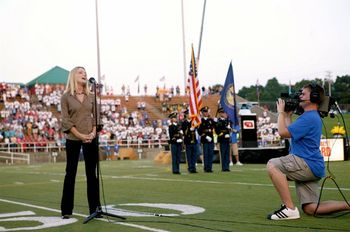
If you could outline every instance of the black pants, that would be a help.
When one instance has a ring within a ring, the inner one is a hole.
[[[68,140],[67,138],[66,145],[66,157],[67,161],[66,166],[66,172],[64,182],[62,199],[61,204],[61,215],[71,215],[73,211],[74,203],[74,196],[75,182],[79,158],[81,147],[83,152],[85,163],[85,170],[87,181],[87,194],[89,209],[90,214],[96,211],[96,207],[100,206],[99,193],[99,181],[97,178],[97,165],[98,157],[96,143],[96,138],[90,143],[84,143],[81,141]]]

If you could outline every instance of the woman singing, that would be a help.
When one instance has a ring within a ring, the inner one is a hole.
[[[100,208],[99,193],[99,183],[97,177],[97,168],[98,154],[96,154],[96,128],[94,116],[94,109],[95,105],[93,96],[89,91],[87,83],[87,77],[85,68],[81,67],[75,67],[70,71],[66,88],[66,89],[61,98],[62,129],[66,136],[66,172],[64,182],[62,199],[61,204],[61,213],[63,219],[68,219],[73,212],[74,202],[74,195],[75,181],[79,157],[81,149],[83,153],[85,162],[85,169],[87,181],[87,195],[90,214],[94,213],[99,206]]]

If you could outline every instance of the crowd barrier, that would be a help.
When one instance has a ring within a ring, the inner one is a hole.
[[[29,166],[30,162],[30,154],[26,153],[7,152],[6,152],[0,152],[0,159],[5,159],[5,161],[7,164],[9,159],[10,161],[11,162],[9,163],[14,164],[14,161],[25,161]]]
[[[9,152],[26,153],[47,152],[51,153],[52,152],[58,152],[65,151],[65,143],[59,144],[53,141],[49,142],[32,142],[10,143],[0,143],[0,152],[6,152],[11,153]],[[126,148],[133,148],[137,149],[148,148],[161,148],[168,147],[168,140],[164,139],[160,139],[154,140],[148,139],[150,140],[140,140],[136,141],[124,140],[105,140],[99,142],[99,146],[101,150],[111,149]]]

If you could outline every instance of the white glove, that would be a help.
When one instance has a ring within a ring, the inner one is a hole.
[[[190,130],[193,131],[196,129],[192,127],[191,126]]]
[[[180,130],[179,133],[182,134],[183,134],[183,130]]]
[[[231,129],[231,126],[229,125],[226,126],[228,127],[226,128]]]
[[[230,138],[230,135],[229,134],[225,134],[224,138],[225,137],[226,138]]]
[[[213,141],[211,140],[213,139],[209,136],[206,136],[206,140],[209,142]]]
[[[177,139],[176,142],[178,143],[182,143],[183,140],[181,139]]]

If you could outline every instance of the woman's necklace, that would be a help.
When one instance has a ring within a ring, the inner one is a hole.
[[[83,91],[81,92],[77,92],[76,90],[75,94],[78,100],[82,103],[84,101],[84,97],[85,95]]]

